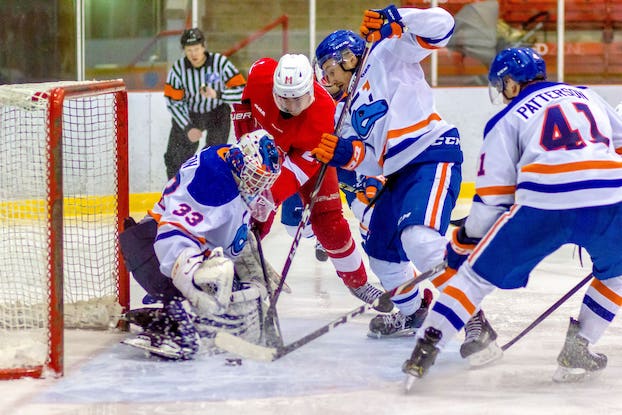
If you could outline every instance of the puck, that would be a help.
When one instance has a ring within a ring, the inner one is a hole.
[[[225,365],[228,366],[241,366],[242,364],[242,359],[238,358],[227,358],[225,362]]]

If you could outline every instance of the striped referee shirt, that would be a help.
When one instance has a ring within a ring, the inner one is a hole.
[[[206,113],[225,103],[229,104],[240,102],[246,81],[233,64],[225,56],[218,53],[210,53],[206,52],[207,60],[200,68],[193,67],[186,57],[177,60],[169,71],[164,89],[164,93],[167,103],[167,107],[178,126],[185,130],[191,123],[188,113]],[[218,97],[213,99],[204,97],[200,93],[200,89],[203,84],[217,91]]]

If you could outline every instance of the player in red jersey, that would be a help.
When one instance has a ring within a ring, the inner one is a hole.
[[[256,129],[255,123],[272,134],[283,157],[282,173],[270,190],[276,207],[297,191],[305,204],[309,203],[321,164],[311,155],[311,151],[318,146],[323,133],[334,131],[335,104],[333,99],[314,78],[313,70],[306,56],[286,54],[279,61],[269,58],[262,58],[252,65],[240,104],[235,104],[233,118],[237,137],[250,130]],[[365,302],[371,303],[382,294],[380,290],[369,284],[361,255],[353,239],[347,222],[343,216],[337,176],[335,168],[328,167],[310,217],[312,228],[319,242],[325,249],[339,276],[354,295]],[[257,225],[262,235],[267,234],[272,221]]]

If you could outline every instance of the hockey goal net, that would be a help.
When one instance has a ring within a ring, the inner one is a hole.
[[[127,154],[127,94],[122,80],[94,82],[64,82],[12,85],[0,85],[0,378],[59,376],[63,374],[63,328],[107,329],[114,327],[129,304],[129,281],[119,252],[118,235],[129,209]]]

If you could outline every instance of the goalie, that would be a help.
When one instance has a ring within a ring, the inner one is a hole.
[[[235,145],[210,146],[184,163],[174,178],[167,183],[160,199],[140,223],[130,222],[119,238],[124,259],[135,280],[143,287],[149,296],[163,304],[162,308],[136,309],[128,313],[128,320],[143,327],[143,332],[122,342],[146,350],[158,356],[174,359],[190,359],[199,351],[200,339],[213,337],[218,330],[224,330],[254,342],[260,342],[263,314],[263,303],[267,298],[266,279],[273,278],[278,282],[279,277],[271,267],[267,267],[269,276],[264,275],[253,234],[249,229],[250,219],[265,220],[275,207],[262,193],[272,185],[280,173],[279,155],[272,136],[263,130],[257,130],[243,135]],[[183,300],[189,301],[191,313],[184,308]]]

